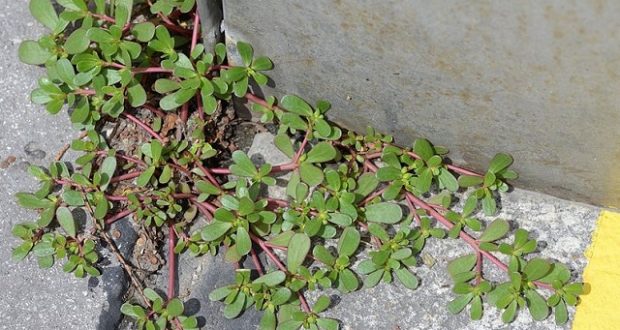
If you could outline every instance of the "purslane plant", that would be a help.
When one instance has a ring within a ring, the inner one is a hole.
[[[256,90],[267,83],[271,59],[255,55],[250,45],[240,41],[235,46],[241,62],[233,64],[223,43],[209,50],[199,43],[199,20],[193,0],[117,1],[57,0],[63,11],[58,15],[49,0],[30,0],[31,13],[51,32],[36,41],[23,41],[18,54],[24,63],[46,66],[47,74],[32,93],[32,100],[54,114],[68,106],[72,124],[84,133],[70,144],[72,149],[82,153],[73,169],[59,159],[46,168],[31,166],[30,173],[42,183],[38,192],[17,194],[19,205],[39,212],[38,220],[14,225],[13,232],[22,242],[12,252],[17,261],[34,254],[41,267],[50,267],[57,261],[76,276],[100,276],[98,248],[104,241],[127,271],[139,295],[120,310],[136,320],[138,329],[196,329],[196,318],[186,314],[175,292],[175,254],[189,253],[193,256],[222,253],[227,261],[240,265],[247,258],[253,261],[254,270],[237,267],[235,282],[211,292],[210,299],[224,301],[224,316],[233,319],[252,306],[263,312],[260,329],[338,329],[339,321],[321,316],[331,303],[325,294],[310,305],[305,298],[305,292],[333,287],[345,293],[396,280],[406,288],[414,290],[420,285],[414,269],[428,239],[462,239],[473,251],[448,263],[456,298],[447,304],[450,312],[459,313],[469,306],[471,319],[481,319],[485,304],[501,309],[503,322],[512,322],[519,310],[528,309],[534,320],[546,319],[553,309],[558,325],[568,321],[568,306],[576,305],[583,285],[571,281],[571,272],[561,263],[530,256],[539,247],[526,230],[517,229],[512,240],[506,239],[511,227],[501,218],[488,223],[475,217],[476,213],[496,214],[496,199],[518,175],[508,167],[514,162],[509,155],[499,154],[492,159],[484,175],[450,164],[446,149],[419,138],[409,149],[394,145],[392,138],[369,129],[364,135],[339,128],[325,118],[331,104],[322,100],[312,106],[296,95],[259,97]],[[227,153],[214,139],[207,123],[219,120],[219,109],[234,98],[245,100],[265,123],[275,123],[279,129],[274,144],[292,160],[284,164],[257,165],[242,150],[231,153],[231,166],[219,167]],[[107,232],[116,221],[129,221],[167,237],[169,277],[167,299],[143,285],[128,262],[116,250]],[[148,141],[128,148],[102,132],[105,124],[125,122],[148,136]],[[290,172],[285,199],[270,198],[262,187],[276,185],[274,176]],[[482,267],[484,258],[506,273],[505,282],[495,282],[485,278]],[[457,193],[467,194],[462,208],[455,207]],[[204,227],[191,231],[204,221]]]

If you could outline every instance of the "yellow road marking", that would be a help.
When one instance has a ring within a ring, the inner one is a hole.
[[[581,296],[581,302],[578,306],[573,324],[573,330],[589,330],[620,329],[620,213],[602,211],[598,218],[596,228],[592,237],[592,242],[585,254],[588,260],[583,276],[587,291]]]

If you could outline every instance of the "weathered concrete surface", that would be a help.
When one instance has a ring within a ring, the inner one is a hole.
[[[221,37],[222,4],[220,0],[204,0],[202,1],[197,1],[197,8],[200,13],[201,25],[203,38],[202,42],[207,50],[211,50],[214,49],[215,44],[220,41]]]
[[[452,159],[457,163],[482,170],[494,154],[501,151],[511,153],[516,159],[515,167],[522,175],[519,186],[571,199],[609,206],[620,206],[619,152],[613,147],[620,138],[620,95],[616,92],[620,87],[620,1],[527,1],[523,2],[459,1],[448,2],[416,1],[293,0],[289,1],[262,0],[258,1],[225,1],[224,6],[224,24],[227,41],[245,40],[252,43],[257,53],[272,57],[277,68],[271,73],[276,88],[265,92],[280,95],[293,92],[313,102],[322,97],[334,103],[331,118],[349,128],[361,130],[370,124],[385,132],[394,134],[400,144],[410,144],[414,137],[424,136],[452,150]]]

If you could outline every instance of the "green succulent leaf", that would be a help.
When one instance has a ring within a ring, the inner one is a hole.
[[[313,313],[320,313],[326,310],[329,306],[331,302],[330,298],[325,295],[323,295],[318,298],[316,302],[312,308]]]
[[[287,275],[283,272],[278,270],[279,271],[274,271],[266,274],[256,279],[253,283],[258,283],[263,284],[274,287],[281,283],[285,281]]]
[[[428,161],[435,153],[433,148],[431,144],[428,140],[424,139],[417,139],[414,141],[414,145],[413,149],[423,160]]]
[[[307,162],[303,162],[299,168],[299,173],[302,180],[304,182],[311,186],[316,186],[323,182],[324,178],[323,171],[316,166],[312,164]]]
[[[412,290],[417,288],[419,284],[419,282],[416,276],[411,273],[408,269],[403,267],[396,270],[395,273],[397,277],[404,286]]]
[[[284,153],[284,154],[290,158],[294,158],[293,157],[295,153],[293,146],[289,137],[285,134],[278,134],[274,139],[274,143],[278,149]]]
[[[30,40],[26,40],[21,43],[18,52],[19,59],[24,63],[34,65],[38,65],[43,64],[50,58],[52,54],[46,49],[40,46],[38,42]]]
[[[240,176],[251,177],[255,176],[258,172],[254,164],[248,156],[243,152],[238,150],[232,153],[232,158],[235,164],[230,166],[231,172],[236,175]]]
[[[530,281],[534,281],[542,278],[550,272],[552,267],[550,263],[545,260],[538,258],[536,258],[531,260],[526,264],[524,269],[524,273]]]
[[[229,319],[232,319],[238,316],[243,310],[246,303],[247,296],[245,294],[241,293],[236,296],[236,297],[232,303],[227,305],[224,309],[224,316]]]
[[[250,238],[250,237],[247,231],[244,227],[238,227],[237,230],[237,234],[235,242],[236,242],[236,248],[239,255],[246,255],[250,252],[252,244]]]
[[[173,298],[175,299],[170,300],[167,305],[166,308],[167,311],[170,316],[175,317],[182,315],[184,308],[183,303],[177,298]]]
[[[77,29],[68,37],[64,45],[65,50],[70,54],[76,54],[81,53],[87,50],[90,44],[90,40],[87,37],[87,29]]]
[[[253,50],[251,46],[247,43],[239,41],[238,43],[237,41],[237,49],[242,59],[243,63],[247,68],[251,65],[253,56]]]
[[[145,104],[147,100],[147,95],[145,90],[141,84],[137,83],[135,83],[135,84],[127,88],[127,92],[128,100],[131,106],[134,107],[139,107]]]
[[[30,11],[33,17],[42,24],[51,30],[55,30],[60,22],[55,10],[50,0],[31,0],[29,5]]]
[[[144,22],[142,23],[134,24],[131,30],[132,34],[136,37],[137,40],[143,42],[147,42],[154,38],[155,32],[155,27],[153,23],[149,22]]]
[[[313,163],[320,163],[329,161],[333,160],[336,156],[336,151],[334,147],[330,143],[326,142],[321,142],[316,145],[309,151],[307,155],[306,162]]]
[[[566,304],[564,302],[560,302],[554,309],[555,316],[555,320],[556,324],[561,325],[565,324],[568,320],[568,312]]]
[[[475,254],[467,254],[469,255],[462,256],[453,260],[449,262],[447,268],[450,275],[453,279],[460,274],[471,271],[476,264],[477,258]]]
[[[528,308],[533,319],[539,321],[543,320],[548,317],[549,312],[549,308],[546,301],[539,293],[534,290],[527,290],[526,293]]]
[[[380,202],[382,203],[371,204],[366,207],[365,215],[367,220],[371,222],[384,223],[391,224],[398,223],[402,218],[402,208],[398,204],[387,202]]]
[[[56,217],[59,223],[66,233],[70,236],[75,237],[77,234],[76,227],[76,223],[74,218],[70,210],[66,207],[59,207],[56,211]]]
[[[505,236],[508,232],[510,228],[508,222],[502,219],[496,219],[487,227],[480,237],[478,241],[485,242],[491,242],[499,239]]]
[[[37,197],[33,194],[25,193],[16,193],[16,195],[19,205],[25,208],[31,209],[48,208],[54,204],[50,200]]]
[[[201,238],[207,241],[211,241],[215,240],[219,238],[227,232],[232,226],[231,222],[213,221],[212,223],[204,227],[201,233]]]
[[[287,256],[287,267],[290,272],[296,273],[304,261],[310,249],[311,243],[310,238],[305,234],[301,233],[297,233],[291,237],[288,245]]]
[[[312,115],[313,111],[309,104],[302,99],[297,96],[291,95],[287,95],[282,98],[280,103],[282,107],[291,112],[300,115],[308,117]]]
[[[510,155],[502,153],[497,153],[491,161],[489,166],[488,171],[495,174],[507,168],[513,163],[513,159]]]
[[[459,176],[458,181],[459,186],[464,187],[470,187],[480,185],[483,183],[483,177],[466,175],[461,175],[463,176]]]
[[[457,314],[461,312],[469,303],[472,299],[473,299],[474,295],[470,293],[469,294],[456,296],[458,297],[457,298],[453,300],[448,304],[448,308],[449,312],[453,314]]]
[[[354,254],[357,249],[359,245],[361,236],[359,232],[353,227],[348,227],[343,230],[340,239],[338,243],[338,253],[341,255],[350,256]]]

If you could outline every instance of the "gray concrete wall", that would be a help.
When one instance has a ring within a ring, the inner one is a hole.
[[[451,149],[451,157],[457,163],[481,170],[496,152],[504,151],[513,154],[521,178],[516,185],[562,197],[608,206],[620,206],[620,186],[616,175],[618,171],[620,126],[620,1],[375,1],[338,0],[294,1],[255,0],[251,1],[224,1],[224,25],[227,41],[244,40],[253,43],[258,54],[270,55],[277,66],[271,75],[276,88],[265,92],[280,95],[294,93],[313,101],[323,97],[333,103],[332,119],[346,127],[362,131],[369,124],[394,135],[400,144],[409,145],[415,137],[422,136]]]

